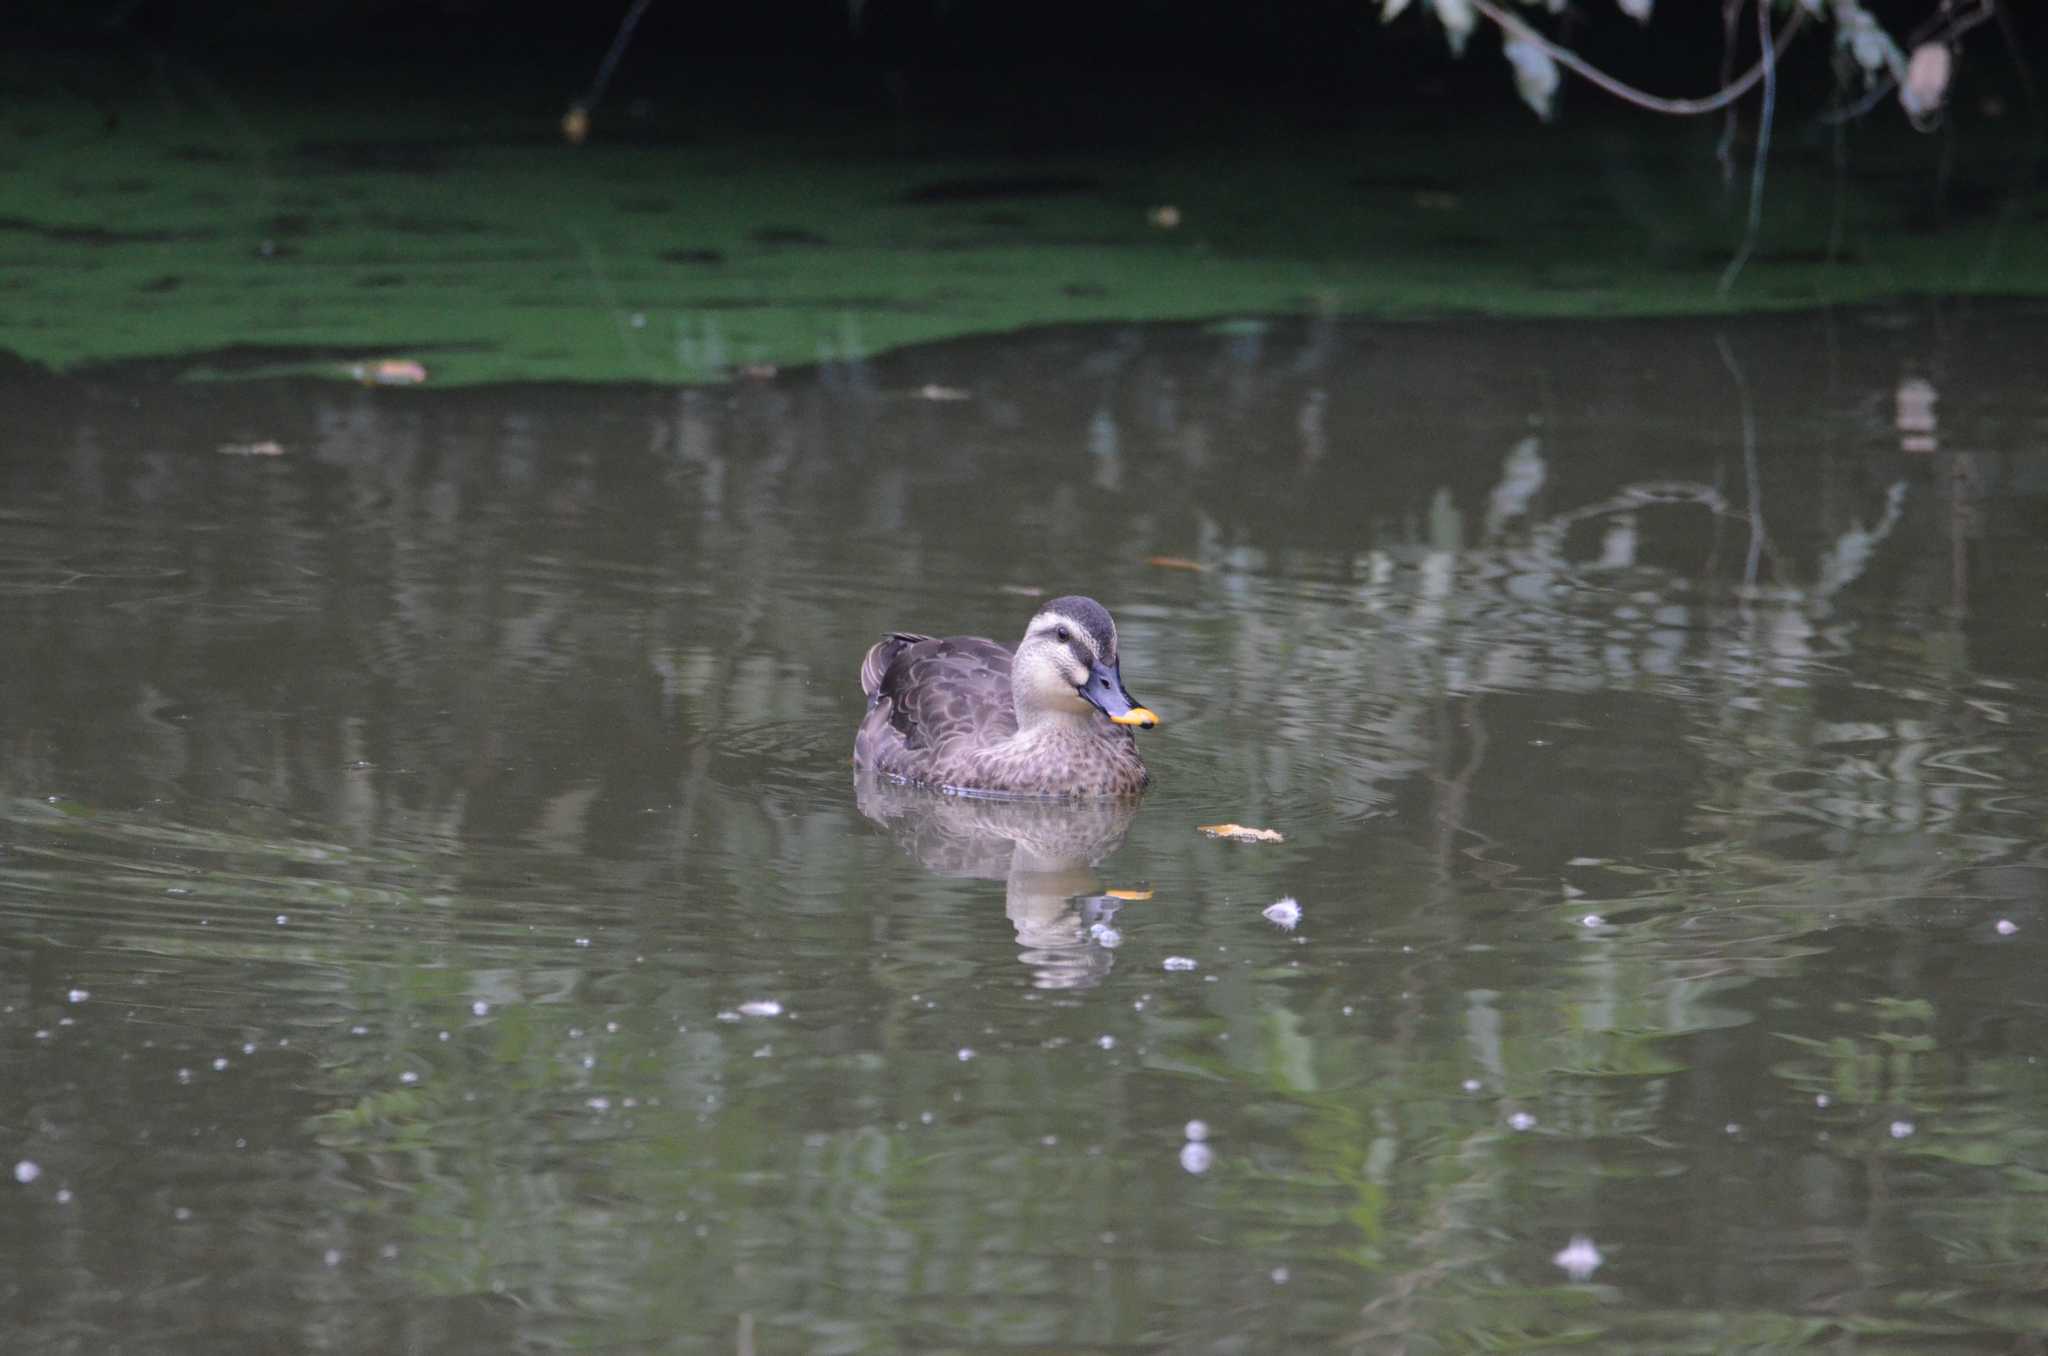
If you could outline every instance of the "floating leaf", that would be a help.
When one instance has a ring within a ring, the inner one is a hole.
[[[348,370],[354,379],[369,385],[406,385],[422,383],[427,380],[427,372],[423,365],[411,360],[386,359],[374,362],[353,364]]]
[[[1275,830],[1245,826],[1232,822],[1210,825],[1197,826],[1199,832],[1211,837],[1240,842],[1284,842],[1284,835]]]

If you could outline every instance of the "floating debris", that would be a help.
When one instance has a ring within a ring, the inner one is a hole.
[[[1284,931],[1291,931],[1299,924],[1302,914],[1301,905],[1291,896],[1286,896],[1262,910],[1262,917]]]
[[[351,364],[347,370],[352,378],[367,385],[412,385],[427,381],[427,372],[422,364],[412,360],[386,359],[373,362]]]
[[[1180,956],[1167,956],[1163,962],[1163,968],[1167,971],[1181,972],[1192,971],[1198,968],[1198,963],[1192,958]]]
[[[743,1016],[756,1017],[773,1017],[781,1015],[784,1011],[783,1005],[778,1001],[770,999],[759,999],[744,1002],[738,1005],[737,1012]]]
[[[1209,825],[1197,826],[1199,832],[1211,837],[1240,842],[1253,842],[1276,843],[1285,841],[1284,835],[1276,830],[1246,826],[1232,822]]]
[[[1177,555],[1167,554],[1148,556],[1145,563],[1158,568],[1191,572],[1206,572],[1209,567],[1193,559]]]
[[[284,455],[285,449],[280,443],[274,440],[262,440],[248,443],[223,443],[217,449],[221,455],[257,457],[274,457]]]
[[[1552,1261],[1574,1281],[1585,1281],[1603,1264],[1605,1259],[1591,1238],[1581,1235],[1574,1235],[1566,1246],[1553,1256]]]
[[[1995,925],[1995,931],[2002,936],[2012,936],[2019,930],[2017,925],[2009,919],[2000,918]]]
[[[1537,1123],[1537,1119],[1533,1114],[1519,1110],[1508,1116],[1508,1124],[1513,1130],[1525,1132],[1534,1128]]]

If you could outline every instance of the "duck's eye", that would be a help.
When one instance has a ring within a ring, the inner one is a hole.
[[[1070,639],[1070,633],[1068,628],[1064,626],[1059,626],[1056,630],[1055,635],[1057,640],[1062,643],[1067,643]]]

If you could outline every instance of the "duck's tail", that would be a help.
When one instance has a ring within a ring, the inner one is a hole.
[[[908,647],[930,638],[921,634],[891,632],[870,649],[863,660],[860,681],[863,690],[871,705],[880,691],[884,675],[897,656]]]

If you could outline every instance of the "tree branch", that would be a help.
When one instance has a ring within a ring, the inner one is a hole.
[[[1771,52],[1766,52],[1748,72],[1712,95],[1691,99],[1664,98],[1632,87],[1608,75],[1565,48],[1552,43],[1530,25],[1491,0],[1472,0],[1473,8],[1510,35],[1539,46],[1560,65],[1615,96],[1649,111],[1686,117],[1714,112],[1739,100],[1772,69],[1804,22],[1805,11],[1797,6],[1778,34]]]

